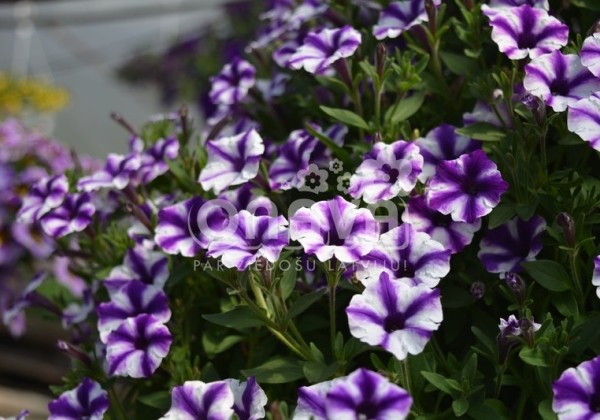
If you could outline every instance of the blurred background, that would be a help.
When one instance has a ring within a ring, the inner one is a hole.
[[[15,117],[25,126],[59,142],[81,155],[89,155],[102,159],[110,152],[126,153],[128,134],[108,116],[114,111],[120,113],[134,126],[138,126],[157,114],[175,112],[186,103],[198,129],[213,110],[206,101],[210,76],[216,73],[228,59],[239,53],[255,31],[261,9],[266,6],[267,0],[74,0],[0,1],[0,121]],[[56,341],[64,335],[58,322],[28,315],[26,333],[16,339],[0,324],[0,417],[14,415],[25,408],[31,412],[30,418],[46,418],[46,405],[52,396],[48,386],[60,383],[68,364],[68,358],[56,350]]]

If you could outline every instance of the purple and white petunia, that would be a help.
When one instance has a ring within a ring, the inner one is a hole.
[[[232,391],[234,398],[233,408],[239,420],[257,420],[265,417],[265,406],[268,402],[266,394],[258,384],[255,377],[251,376],[245,383],[235,379],[226,379],[225,381]]]
[[[580,136],[584,141],[588,142],[593,149],[600,151],[600,93],[596,93],[588,98],[583,99],[570,106],[568,112],[568,130]]]
[[[213,190],[219,193],[230,186],[242,184],[256,177],[258,172],[260,159],[265,151],[263,140],[256,130],[252,129],[246,132],[230,137],[224,137],[207,141],[208,162],[199,175],[199,180],[204,190]]]
[[[60,395],[58,399],[51,401],[48,405],[49,415],[48,420],[79,420],[83,419],[96,420],[100,420],[104,418],[104,413],[109,409],[109,402],[108,393],[101,388],[100,384],[86,377],[77,387]]]
[[[399,360],[405,359],[409,353],[415,355],[421,353],[434,332],[442,321],[443,317],[439,290],[430,288],[423,284],[419,285],[414,285],[392,280],[387,273],[383,272],[378,281],[368,284],[362,294],[353,296],[346,310],[350,331],[353,336],[370,345],[379,345],[391,353]]]
[[[492,29],[492,38],[498,46],[500,51],[504,53],[512,60],[519,60],[527,57],[532,58],[557,50],[566,45],[568,41],[569,27],[547,13],[544,9],[534,8],[529,5],[519,6],[505,9],[500,13],[493,9],[488,15]]]
[[[600,411],[600,355],[575,367],[567,368],[556,381],[552,384],[553,392],[552,410],[557,414],[559,420],[567,420],[598,419]]]
[[[420,153],[417,145],[400,140],[390,144],[379,142],[375,144],[371,152],[366,155],[364,160],[357,169],[355,174],[351,177],[348,192],[354,198],[362,198],[366,203],[373,204],[383,200],[389,200],[398,196],[407,196],[415,186],[423,165],[423,157]]]
[[[546,222],[541,216],[535,216],[526,221],[518,217],[512,219],[502,225],[487,231],[484,236],[480,244],[480,249],[478,256],[488,272],[503,274],[507,272],[517,272],[521,271],[520,263],[535,260],[535,258],[542,248],[542,235],[546,228]]]
[[[581,61],[583,65],[589,69],[591,73],[595,75],[596,77],[600,77],[600,32],[597,32],[586,38],[582,46],[580,53]]]
[[[396,38],[406,31],[415,26],[428,21],[428,16],[425,5],[426,0],[404,0],[393,2],[385,9],[381,12],[378,23],[373,28],[373,33],[376,39],[381,40],[388,38]],[[433,0],[434,6],[439,7],[441,0]]]
[[[359,368],[347,376],[309,387],[301,387],[299,390],[298,407],[292,419],[297,420],[313,419],[317,420],[336,419],[348,420],[353,419],[393,419],[403,420],[408,416],[413,400],[406,390],[392,383],[386,378],[376,373],[363,368]]]
[[[595,92],[600,91],[600,79],[596,78],[587,68],[582,65],[580,57],[574,54],[562,54],[559,50],[540,56],[532,60],[525,68],[525,75],[523,83],[526,91],[535,96],[539,97],[556,112],[562,112],[579,100],[588,97]]]
[[[597,287],[596,288],[596,293],[599,298],[600,298],[600,256],[596,256],[594,259],[594,268],[592,278],[592,284]]]
[[[416,231],[412,225],[405,223],[379,236],[379,241],[373,250],[358,262],[356,276],[365,285],[377,282],[384,271],[393,279],[398,279],[414,285],[424,284],[428,287],[435,287],[441,279],[449,273],[451,252],[438,242],[433,240],[428,234]]]
[[[115,289],[133,280],[138,280],[146,284],[150,284],[162,288],[169,277],[168,260],[163,253],[150,250],[140,245],[138,245],[133,248],[127,250],[125,256],[123,265],[113,268],[108,276],[105,280],[105,284],[111,284],[111,288]]]
[[[549,5],[548,0],[490,0],[489,5],[483,5],[481,10],[488,9],[494,9],[502,12],[506,9],[510,8],[517,7],[524,5],[528,5],[535,8],[539,8],[548,11],[549,9]]]
[[[502,194],[508,189],[508,185],[502,178],[495,163],[489,159],[484,151],[478,150],[471,153],[463,155],[454,160],[442,161],[437,165],[435,174],[430,181],[426,189],[427,205],[443,214],[450,214],[454,221],[473,223],[480,218],[490,213],[499,202]]]
[[[14,322],[23,316],[25,309],[36,303],[43,304],[47,301],[35,291],[43,283],[47,276],[47,272],[41,271],[34,275],[34,276],[9,307],[5,308],[2,320],[4,325],[8,327]]]
[[[111,154],[108,155],[104,168],[96,172],[89,176],[83,177],[78,181],[77,187],[79,191],[90,192],[105,188],[110,188],[122,190],[128,186],[131,182],[135,182],[137,174],[141,164],[141,156],[137,153],[131,153],[127,155]]]
[[[119,288],[114,289],[109,287],[110,302],[100,303],[97,309],[98,317],[98,328],[101,341],[106,343],[109,338],[109,334],[120,326],[125,320],[136,317],[143,314],[148,314],[152,315],[155,321],[164,323],[168,322],[171,316],[171,312],[168,305],[168,298],[162,289],[158,287],[145,284],[138,280],[132,280]]]
[[[22,205],[17,214],[17,220],[24,223],[32,223],[37,221],[48,212],[61,204],[64,200],[69,188],[66,176],[62,175],[58,175],[50,178],[43,178],[34,184],[28,194],[24,197]]]
[[[172,402],[169,410],[161,420],[194,420],[198,419],[223,420],[229,420],[235,413],[233,408],[235,399],[234,394],[226,381],[218,381],[209,383],[205,383],[200,381],[187,381],[183,385],[172,388],[171,397]]]
[[[428,207],[424,196],[412,196],[408,202],[405,210],[402,215],[402,222],[411,224],[416,231],[427,233],[434,240],[442,244],[445,248],[450,250],[453,254],[461,251],[472,242],[474,234],[481,228],[481,218],[473,223],[457,222],[453,221],[450,215],[445,215]]]
[[[79,194],[68,194],[65,198],[62,204],[45,214],[40,220],[40,224],[45,233],[51,237],[56,238],[60,238],[75,232],[80,232],[84,230],[89,226],[96,211],[90,193],[81,193]]]
[[[413,143],[418,146],[421,154],[424,160],[422,171],[419,176],[419,180],[424,182],[434,175],[437,164],[444,160],[452,160],[457,158],[464,154],[477,150],[481,148],[481,143],[457,134],[454,126],[444,123],[429,131],[425,137],[419,138]]]
[[[292,188],[298,188],[301,183],[298,173],[307,169],[312,159],[313,152],[318,148],[321,142],[305,130],[294,130],[289,136],[285,143],[279,148],[278,152],[269,169],[270,189],[279,189],[286,190]]]
[[[175,159],[179,153],[179,141],[174,137],[170,137],[165,139],[160,139],[149,148],[143,151],[140,157],[141,161],[137,176],[140,182],[146,184],[168,171],[169,167],[166,161]]]
[[[289,59],[288,64],[292,69],[299,69],[303,68],[307,71],[314,74],[322,74],[340,59],[352,56],[362,42],[361,34],[357,30],[347,25],[343,27],[335,29],[325,29],[315,32],[310,32],[305,38],[302,45],[298,49]]]
[[[335,198],[327,201],[321,201],[314,204],[309,208],[301,208],[290,218],[290,239],[299,241],[306,253],[316,255],[319,260],[323,262],[335,257],[340,261],[346,263],[353,263],[371,251],[376,244],[379,237],[379,227],[372,213],[366,209],[360,209],[339,196]]]
[[[106,357],[111,375],[124,376],[129,376],[133,378],[149,378],[159,366],[163,359],[168,354],[172,341],[171,335],[167,327],[152,315],[144,314],[133,318],[128,318],[120,324],[118,328],[109,334],[106,343]]]
[[[38,223],[31,224],[15,222],[11,227],[11,232],[14,240],[26,249],[33,256],[38,259],[44,259],[50,256],[54,251],[56,247],[54,240],[45,234]]]
[[[240,272],[255,262],[261,256],[271,262],[277,261],[282,249],[289,243],[287,221],[283,216],[274,217],[266,216],[255,216],[244,209],[230,219],[227,231],[215,238],[209,245],[207,255],[215,258],[220,257],[224,266],[230,268],[236,267]]]
[[[248,62],[237,57],[234,61],[225,65],[219,74],[211,79],[212,88],[209,94],[211,100],[214,104],[227,105],[232,105],[241,102],[247,95],[250,89],[254,86],[255,82],[256,69]]]

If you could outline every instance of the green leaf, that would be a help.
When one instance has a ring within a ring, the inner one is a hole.
[[[293,318],[301,314],[312,305],[318,301],[326,292],[326,287],[321,289],[317,290],[301,296],[291,305],[289,312],[289,317]]]
[[[506,137],[506,133],[501,129],[495,125],[483,122],[478,122],[462,128],[457,129],[455,132],[466,137],[472,138],[476,140],[494,142],[501,141]]]
[[[242,341],[243,337],[238,335],[227,335],[223,336],[223,334],[212,330],[207,330],[202,336],[202,344],[205,351],[207,353],[210,355],[215,355],[223,352],[227,350],[236,344]],[[229,331],[227,330],[221,330],[224,331]]]
[[[460,384],[456,381],[452,379],[446,378],[436,373],[432,372],[421,371],[420,373],[424,376],[426,380],[432,384],[433,386],[447,394],[453,395],[461,390]]]
[[[162,410],[168,409],[171,403],[171,396],[169,392],[165,391],[160,391],[150,394],[138,396],[138,401],[143,404],[150,407]]]
[[[453,411],[456,416],[459,417],[463,416],[468,410],[469,408],[469,402],[464,396],[460,398],[453,401],[452,406]]]
[[[168,165],[171,172],[180,184],[189,192],[199,192],[199,186],[197,182],[189,176],[189,172],[182,166],[181,160],[166,160],[167,165]]]
[[[558,418],[557,416],[552,409],[552,402],[549,398],[545,400],[541,401],[539,405],[538,406],[538,412],[543,420],[555,420]]]
[[[526,363],[533,366],[545,367],[549,367],[550,365],[547,361],[546,363],[544,352],[537,348],[523,347],[519,353],[519,357]]]
[[[243,306],[239,306],[227,312],[221,313],[201,315],[203,318],[215,324],[231,328],[241,329],[246,328],[256,327],[264,325],[264,322],[258,317],[247,307]]]
[[[351,158],[348,152],[336,144],[328,137],[314,129],[309,123],[305,124],[305,128],[309,133],[320,141],[329,149],[333,152],[336,157],[343,161],[344,165],[350,166],[351,162]]]
[[[504,223],[510,219],[515,215],[515,211],[513,207],[509,204],[501,203],[491,212],[489,216],[488,227],[490,229],[497,227]]]
[[[600,2],[599,4],[597,0],[570,0],[571,4],[575,5],[575,6],[595,11],[600,11]]]
[[[397,124],[409,118],[417,112],[421,107],[425,98],[425,91],[419,91],[408,97],[400,100],[400,102],[388,109],[385,115],[385,120],[390,122],[393,124]]]
[[[552,298],[551,301],[556,308],[562,315],[566,317],[577,316],[579,312],[577,301],[573,293],[569,292],[558,293],[552,294]]]
[[[289,297],[294,290],[298,274],[293,263],[294,262],[290,262],[289,269],[283,272],[281,277],[279,281],[280,281],[280,285],[282,292],[283,298],[286,299]]]
[[[338,362],[329,365],[319,362],[314,362],[310,361],[303,364],[303,371],[304,375],[309,382],[314,383],[322,382],[331,378],[339,368],[340,366]]]
[[[536,260],[538,261],[524,262],[521,265],[533,279],[543,287],[551,291],[558,292],[570,290],[570,278],[564,267],[555,261],[547,260]]]
[[[466,56],[449,52],[441,51],[440,54],[441,59],[451,72],[458,75],[467,75],[476,73],[477,69],[477,61],[471,58],[466,57]]]
[[[348,125],[354,126],[366,130],[370,129],[365,120],[354,112],[348,110],[337,108],[333,108],[324,106],[320,106],[320,109],[328,115],[336,120]]]
[[[257,367],[240,371],[246,376],[255,376],[258,383],[278,384],[292,382],[304,377],[304,373],[301,365],[298,360],[290,357],[275,356],[263,364]]]

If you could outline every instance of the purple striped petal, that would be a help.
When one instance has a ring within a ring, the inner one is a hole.
[[[124,376],[135,378],[148,378],[154,373],[168,353],[172,342],[172,337],[167,327],[160,321],[153,316],[144,314],[133,318],[129,318],[122,322],[118,328],[109,334],[106,344],[106,357],[111,375]]]
[[[176,138],[172,137],[165,139],[160,139],[148,149],[141,154],[140,162],[140,166],[138,174],[139,179],[143,184],[147,184],[159,176],[165,173],[170,169],[166,161],[175,159],[179,153],[179,142]]]
[[[40,220],[40,224],[45,233],[51,237],[55,238],[59,238],[75,232],[80,232],[86,229],[91,223],[96,210],[89,193],[82,193],[80,194],[70,194],[66,196],[63,203],[43,216]]]
[[[319,140],[312,136],[305,130],[295,130],[290,135],[286,141],[279,149],[276,157],[269,168],[269,173],[270,185],[272,189],[279,189],[286,190],[292,188],[298,188],[301,183],[298,173],[307,169],[310,163],[313,152],[319,145]]]
[[[415,144],[400,140],[390,144],[380,142],[376,143],[369,155],[374,157],[365,159],[357,169],[355,174],[351,177],[348,192],[353,198],[362,198],[366,203],[373,204],[383,200],[389,200],[398,196],[407,196],[415,186],[423,165],[423,157]]]
[[[527,261],[533,261],[542,248],[542,244],[541,237],[546,228],[546,221],[537,215],[526,221],[516,217],[500,226],[486,232],[480,244],[480,249],[478,256],[489,273],[496,273],[517,272],[521,270],[520,263]]]
[[[17,220],[24,223],[32,223],[37,221],[44,215],[61,204],[68,193],[68,182],[66,176],[62,175],[58,175],[50,178],[43,178],[34,184],[28,194],[24,197],[22,205],[17,214]]]
[[[580,53],[581,61],[583,65],[589,69],[591,73],[595,75],[596,77],[600,77],[600,33],[597,32],[592,35],[586,38],[582,46]]]
[[[226,381],[219,381],[210,383],[206,383],[199,381],[187,381],[183,385],[172,388],[172,402],[170,410],[160,420],[195,420],[199,419],[212,420],[229,420],[234,414],[234,395]]]
[[[225,65],[219,74],[211,79],[211,84],[210,99],[214,104],[231,105],[241,102],[247,95],[249,90],[254,86],[256,70],[251,64],[244,60],[237,58],[232,62]]]
[[[298,396],[297,407],[294,413],[293,420],[319,420],[327,418],[326,407],[327,395],[334,383],[345,378],[339,378],[334,380],[322,382],[311,386],[300,387],[298,391]]]
[[[440,162],[436,168],[436,173],[430,181],[426,190],[427,203],[429,207],[443,214],[450,214],[453,221],[472,223],[491,212],[500,201],[501,195],[508,189],[508,185],[502,178],[494,162],[490,160],[483,150],[477,150],[469,154],[465,154],[454,160]]]
[[[425,7],[425,0],[405,0],[393,2],[385,9],[381,12],[378,23],[373,28],[373,34],[377,40],[381,40],[388,38],[396,38],[404,32],[420,23],[428,21],[428,16]],[[433,2],[436,7],[439,7],[441,0],[434,0]]]
[[[593,149],[600,151],[600,93],[588,97],[579,101],[569,107],[568,116],[568,130],[580,136],[584,141],[588,142]]]
[[[49,237],[44,233],[39,224],[22,223],[16,222],[11,225],[11,232],[14,240],[29,251],[31,255],[38,259],[45,259],[53,253],[56,247],[54,240]]]
[[[104,188],[111,188],[121,190],[127,187],[130,183],[135,181],[138,170],[141,164],[141,156],[135,152],[127,155],[109,154],[105,165],[103,169],[89,176],[84,177],[80,179],[77,185],[78,190],[88,192],[95,191]]]
[[[596,419],[600,410],[600,356],[584,362],[575,367],[570,368],[564,371],[559,378],[553,384],[553,396],[552,409],[558,416],[559,420],[571,420]]]
[[[72,390],[65,392],[57,399],[48,404],[49,415],[48,420],[79,420],[83,419],[96,420],[100,420],[104,418],[104,413],[109,409],[109,404],[108,393],[101,388],[100,384],[86,377],[79,386]]]
[[[597,287],[596,288],[596,293],[599,298],[600,298],[600,256],[596,256],[594,259],[594,268],[592,276],[592,284]]]
[[[234,401],[233,408],[239,420],[257,420],[265,417],[265,406],[267,403],[267,397],[265,393],[257,383],[255,377],[249,377],[245,383],[235,379],[227,379],[225,380],[232,392],[234,397]]]
[[[578,100],[588,97],[595,92],[600,91],[600,79],[596,78],[581,62],[579,56],[572,54],[563,55],[559,50],[540,56],[532,60],[525,68],[524,86],[527,92],[544,100],[545,104],[551,107],[554,111],[559,112],[566,110],[567,106],[574,105]]]
[[[168,260],[164,254],[160,252],[149,250],[142,246],[137,245],[133,248],[127,250],[124,260],[124,264],[116,267],[111,270],[109,277],[105,279],[105,283],[109,283],[117,287],[122,286],[133,280],[138,280],[146,284],[153,285],[162,288],[169,277]]]
[[[209,158],[206,165],[200,173],[199,180],[204,190],[214,190],[217,194],[230,186],[242,184],[252,179],[258,174],[259,162],[265,150],[263,141],[259,134],[253,129],[252,130],[230,137],[224,137],[214,140],[209,140],[207,144],[207,149]]]

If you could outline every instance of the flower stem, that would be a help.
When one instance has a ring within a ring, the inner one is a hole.
[[[115,413],[115,417],[121,420],[127,420],[128,418],[127,414],[114,388],[114,386],[110,386],[108,390],[109,398],[110,402],[110,406]]]
[[[333,258],[332,263],[334,264],[334,268],[326,267],[327,276],[327,280],[329,288],[329,306],[330,328],[330,339],[332,353],[336,359],[337,355],[335,354],[336,328],[336,315],[335,311],[336,301],[336,290],[339,280],[341,273],[339,269],[337,261]]]

